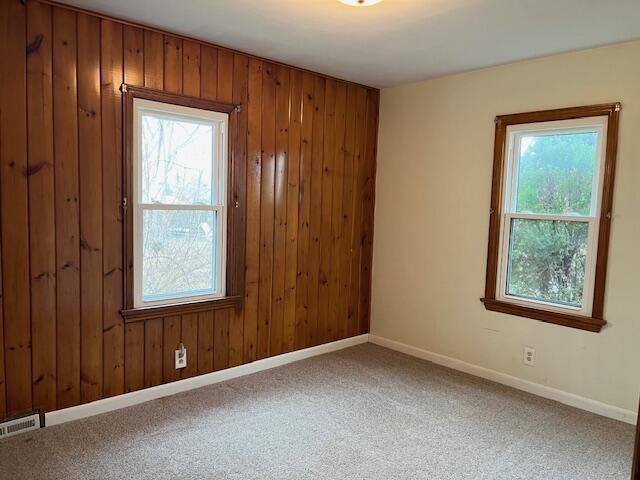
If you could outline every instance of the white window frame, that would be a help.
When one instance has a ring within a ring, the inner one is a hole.
[[[227,190],[228,138],[229,117],[227,113],[189,107],[137,98],[133,98],[133,192],[131,205],[133,214],[133,292],[134,308],[139,308],[166,305],[184,304],[221,298],[226,296],[227,218],[228,203]],[[207,212],[216,211],[217,227],[217,251],[215,279],[216,291],[206,294],[173,296],[155,300],[144,300],[142,284],[143,272],[143,233],[142,223],[144,210],[167,211],[176,211],[193,210]],[[217,187],[218,196],[209,204],[142,204],[142,182],[141,167],[142,163],[141,126],[142,117],[145,112],[150,112],[157,116],[201,122],[213,126],[217,136],[217,147],[212,158],[212,189]]]
[[[605,161],[608,120],[608,116],[596,116],[567,120],[511,125],[506,128],[506,159],[503,190],[504,194],[502,201],[502,217],[500,221],[500,231],[496,293],[496,299],[503,302],[544,310],[590,317],[592,313],[599,231]],[[509,250],[512,219],[520,219],[575,221],[588,223],[587,252],[585,262],[585,277],[583,286],[582,307],[573,306],[514,296],[506,293],[507,285]],[[516,201],[520,140],[525,135],[583,133],[597,132],[596,159],[591,210],[590,215],[561,215],[516,213]]]

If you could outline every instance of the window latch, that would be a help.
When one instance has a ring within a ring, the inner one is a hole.
[[[128,201],[127,197],[123,197],[122,202],[122,209],[124,213],[126,213],[128,206]]]

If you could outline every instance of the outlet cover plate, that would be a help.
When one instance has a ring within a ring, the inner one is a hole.
[[[177,369],[181,369],[186,367],[187,365],[187,352],[186,348],[182,348],[175,351],[175,368]]]
[[[525,346],[523,350],[523,363],[528,366],[535,366],[535,349],[532,347]]]

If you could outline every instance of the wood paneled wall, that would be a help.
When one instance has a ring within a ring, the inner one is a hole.
[[[367,332],[369,317],[378,91],[198,42],[37,1],[3,0],[0,5],[0,300],[0,417],[36,408],[54,410],[152,386]],[[122,111],[119,87],[122,82],[244,105],[234,146],[246,169],[246,296],[243,310],[226,310],[124,323],[119,313],[123,297],[121,194],[122,188]],[[188,349],[188,367],[181,371],[173,369],[173,352],[181,341]]]

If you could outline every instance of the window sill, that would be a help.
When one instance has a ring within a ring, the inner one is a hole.
[[[120,312],[126,323],[141,321],[163,317],[223,309],[234,308],[240,308],[242,304],[243,296],[230,296],[212,300],[175,304],[139,308],[125,309]]]
[[[600,332],[606,321],[602,319],[542,310],[509,303],[503,302],[488,298],[482,298],[481,300],[487,310],[534,319],[545,322],[583,330],[593,332]]]

